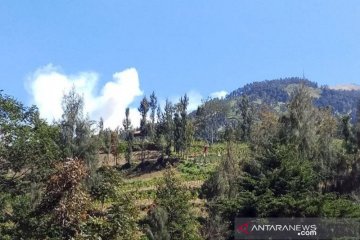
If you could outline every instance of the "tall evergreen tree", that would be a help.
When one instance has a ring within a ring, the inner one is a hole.
[[[151,112],[150,113],[150,121],[151,119],[150,128],[150,134],[149,134],[153,141],[155,137],[155,121],[157,105],[158,103],[157,98],[155,94],[155,92],[151,92],[153,93],[150,96],[150,100],[149,104]]]
[[[165,114],[162,111],[160,105],[158,105],[157,110],[157,117],[158,121],[155,128],[155,138],[154,136],[155,143],[160,150],[161,152],[161,157],[163,158],[166,153],[166,148],[168,144],[167,143],[165,137],[167,134],[165,130],[166,124]]]
[[[165,105],[164,109],[164,113],[162,118],[163,126],[163,131],[165,138],[166,144],[167,144],[165,152],[169,157],[171,154],[171,149],[173,145],[174,141],[174,121],[173,117],[175,110],[175,109],[172,103],[168,100],[167,99]]]
[[[348,154],[349,153],[355,153],[357,148],[356,149],[355,139],[353,131],[351,121],[351,117],[348,115],[346,115],[341,118],[341,128],[342,136],[344,139],[344,146]]]
[[[334,144],[334,140],[336,133],[338,123],[334,116],[329,108],[325,108],[321,109],[316,110],[317,118],[316,122],[317,128],[315,147],[316,153],[315,167],[319,172],[321,176],[321,180],[326,181],[331,178],[332,178],[334,174],[333,170],[338,161],[338,158]]]
[[[187,112],[187,108],[189,103],[189,99],[186,94],[184,96],[180,98],[180,102],[177,105],[177,111],[174,116],[174,123],[175,127],[174,136],[174,141],[176,150],[179,154],[180,151],[183,155],[186,151],[188,144],[187,140],[188,141],[192,140],[191,139],[191,135],[187,136],[191,131],[187,132],[187,127],[190,131],[188,120]]]
[[[310,93],[309,88],[304,85],[302,85],[295,89],[291,95],[291,99],[288,105],[288,114],[281,118],[282,125],[281,130],[281,136],[283,143],[294,144],[298,150],[306,157],[304,158],[313,159],[315,152],[314,146],[316,146],[316,131],[317,127],[316,122],[316,113],[315,109],[313,105],[313,98]]]
[[[238,112],[240,115],[240,124],[241,136],[241,140],[246,141],[250,140],[251,128],[254,121],[254,109],[252,105],[249,100],[248,96],[244,95],[243,95],[238,102]]]
[[[105,143],[104,126],[104,121],[102,117],[101,117],[98,124],[98,143],[100,151],[103,151],[105,147]]]
[[[130,115],[129,108],[126,108],[125,113],[125,118],[123,121],[123,126],[125,131],[125,135],[126,147],[125,158],[128,164],[131,165],[132,154],[133,140],[134,136],[133,134],[131,121],[129,115]]]
[[[155,198],[155,208],[150,211],[147,219],[149,223],[148,236],[154,240],[171,239],[176,240],[191,239],[195,240],[200,239],[199,229],[199,225],[196,220],[190,204],[191,195],[189,191],[183,186],[173,170],[167,169],[162,180],[158,185]]]
[[[175,112],[174,117],[174,144],[175,152],[178,153],[182,150],[182,143],[183,145],[182,138],[182,128],[181,119],[178,113],[179,112]]]
[[[141,145],[142,151],[142,163],[145,159],[144,151],[145,149],[145,139],[148,134],[147,113],[148,115],[149,107],[150,107],[149,102],[146,97],[145,95],[144,97],[140,103],[138,110],[140,112],[141,116],[140,127],[141,135],[141,139],[142,147]]]
[[[113,156],[115,161],[115,165],[117,165],[117,161],[119,153],[119,130],[118,128],[113,131],[111,131],[111,152]]]

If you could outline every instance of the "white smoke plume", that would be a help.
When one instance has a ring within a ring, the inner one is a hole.
[[[219,91],[211,93],[210,96],[212,98],[218,98],[220,99],[225,98],[228,93],[227,91],[223,90],[221,91]]]
[[[37,105],[40,111],[41,116],[51,122],[51,121],[60,119],[62,114],[62,109],[61,105],[63,96],[70,91],[73,86],[77,89],[75,90],[84,97],[84,111],[94,120],[98,120],[103,117],[105,127],[109,127],[113,129],[121,125],[125,115],[125,109],[132,104],[137,97],[143,94],[140,88],[140,83],[138,74],[135,68],[130,68],[113,74],[113,78],[101,87],[100,93],[95,90],[99,79],[97,72],[83,72],[73,75],[68,75],[61,72],[60,69],[50,64],[35,71],[29,78],[27,84],[27,88],[32,97],[32,103]],[[134,126],[139,126],[140,116],[136,108],[130,108],[130,116]]]

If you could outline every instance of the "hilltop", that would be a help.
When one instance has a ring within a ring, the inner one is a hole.
[[[320,86],[315,82],[309,81],[311,80],[295,77],[288,78],[283,78],[250,83],[233,91],[226,97],[225,101],[234,100],[238,98],[242,95],[247,95],[251,101],[258,105],[261,104],[266,104],[282,110],[281,106],[289,100],[291,92],[293,91],[294,87],[304,84],[310,89],[314,98],[314,104],[319,107],[325,107],[329,106],[332,107],[333,111],[338,114],[351,114],[355,113],[356,105],[360,97],[360,89],[357,85],[351,84],[333,87],[325,86]]]
[[[260,112],[265,109],[275,112],[279,114],[285,113],[288,109],[287,104],[290,101],[292,92],[303,84],[308,89],[311,96],[313,104],[317,107],[322,108],[330,108],[332,113],[336,116],[350,115],[350,119],[355,120],[357,105],[360,99],[360,90],[352,89],[348,90],[326,86],[320,86],[315,82],[303,78],[293,77],[261,81],[247,84],[229,93],[226,97],[221,99],[217,98],[210,99],[206,101],[195,111],[189,115],[194,118],[198,129],[196,136],[200,139],[206,139],[210,142],[218,141],[223,133],[226,125],[231,125],[240,120],[241,116],[239,114],[242,108],[252,106],[250,111],[254,115],[259,115],[254,112]],[[247,100],[242,103],[243,96],[247,96]]]

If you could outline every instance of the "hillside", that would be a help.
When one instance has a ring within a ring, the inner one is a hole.
[[[290,102],[283,102],[301,81],[297,79],[287,79],[250,84],[225,99],[212,99],[204,103],[190,119],[187,110],[189,100],[186,95],[174,104],[167,102],[164,111],[154,108],[149,113],[159,112],[159,119],[153,122],[147,120],[148,105],[153,105],[144,97],[138,110],[144,112],[140,133],[131,126],[127,108],[122,130],[104,129],[101,119],[95,130],[93,121],[83,115],[82,97],[74,90],[64,97],[64,113],[61,121],[50,124],[41,119],[37,107],[27,107],[13,97],[0,94],[0,239],[61,239],[91,239],[154,240],[166,239],[183,240],[229,240],[234,238],[237,217],[299,217],[360,218],[359,196],[360,176],[360,129],[359,118],[355,125],[350,124],[350,118],[344,118],[340,121],[327,109],[319,109],[313,105],[313,97],[326,103],[346,96],[350,103],[352,95],[334,95],[326,100],[334,91],[327,88],[318,88],[315,83],[304,81],[308,88],[302,86],[294,92]],[[260,105],[264,103],[282,107],[279,112],[257,107],[253,103]],[[240,96],[248,92],[249,98]],[[157,97],[153,93],[151,102]]]
[[[314,100],[314,104],[319,107],[331,106],[335,113],[341,114],[354,113],[356,108],[356,104],[360,97],[360,90],[353,88],[350,91],[345,88],[331,88],[327,86],[318,86],[318,84],[309,80],[296,77],[271,80],[267,80],[259,82],[255,82],[248,84],[233,91],[226,98],[227,101],[236,99],[242,95],[247,95],[250,99],[252,101],[257,104],[262,104],[264,103],[275,107],[281,105],[289,100],[291,93],[295,86],[302,84],[304,84],[310,88],[313,94]]]
[[[357,104],[360,99],[360,90],[335,89],[327,86],[320,86],[316,83],[309,80],[296,77],[290,78],[268,80],[247,84],[229,93],[225,98],[221,99],[216,98],[210,99],[203,104],[195,111],[190,114],[195,120],[198,129],[195,135],[199,139],[205,139],[212,143],[220,139],[226,125],[232,125],[241,118],[241,104],[248,104],[246,103],[240,103],[243,95],[248,97],[249,102],[247,107],[252,106],[250,112],[257,116],[256,111],[261,111],[261,109],[267,109],[275,112],[279,114],[283,113],[287,111],[287,103],[290,101],[292,92],[298,87],[303,84],[307,87],[312,98],[313,104],[320,108],[330,107],[331,111],[336,115],[341,116],[349,113],[354,123],[356,114]]]

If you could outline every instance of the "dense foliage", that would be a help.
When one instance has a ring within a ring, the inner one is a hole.
[[[346,114],[350,112],[355,112],[356,108],[356,103],[360,96],[360,91],[356,90],[348,91],[350,90],[338,90],[332,89],[327,86],[323,86],[319,87],[317,83],[308,80],[303,78],[294,77],[290,78],[278,79],[251,83],[244,86],[230,93],[227,97],[227,99],[236,99],[242,95],[246,95],[253,101],[260,101],[268,105],[276,105],[290,101],[290,95],[295,86],[303,84],[312,89],[312,93],[315,98],[314,104],[319,107],[331,106],[335,112],[342,114]]]
[[[179,240],[184,239],[201,239],[199,232],[199,224],[196,220],[195,216],[192,211],[190,203],[191,197],[190,192],[181,184],[180,179],[175,176],[175,172],[168,168],[164,174],[164,178],[157,188],[154,204],[148,214],[147,223],[148,221],[147,234],[151,240],[169,239]]]
[[[336,130],[342,124],[326,109],[319,109],[312,104],[313,99],[307,87],[303,85],[295,89],[287,106],[287,111],[279,115],[273,112],[263,112],[259,117],[260,121],[256,123],[252,129],[249,154],[238,154],[232,147],[237,144],[230,137],[228,143],[228,153],[223,159],[218,168],[203,185],[202,194],[208,201],[209,210],[213,217],[220,217],[223,222],[230,221],[228,229],[232,229],[232,220],[236,217],[360,217],[359,191],[360,174],[359,167],[360,159],[355,146],[357,141],[354,133],[358,131],[346,120],[346,130],[342,130],[344,135],[338,134]],[[227,234],[224,230],[223,238],[231,238],[231,233]]]
[[[0,239],[145,239],[160,240],[233,239],[234,218],[240,217],[360,217],[360,104],[357,92],[332,90],[299,78],[291,78],[250,84],[233,92],[225,99],[208,99],[201,104],[196,112],[188,113],[189,98],[185,95],[176,104],[167,100],[162,110],[159,105],[155,93],[143,98],[138,109],[142,118],[139,123],[131,123],[129,107],[125,111],[125,119],[119,120],[119,127],[115,129],[104,128],[104,122],[101,118],[98,124],[84,116],[82,97],[73,89],[63,97],[63,114],[60,120],[51,124],[43,120],[35,106],[27,107],[15,99],[0,92]]]

